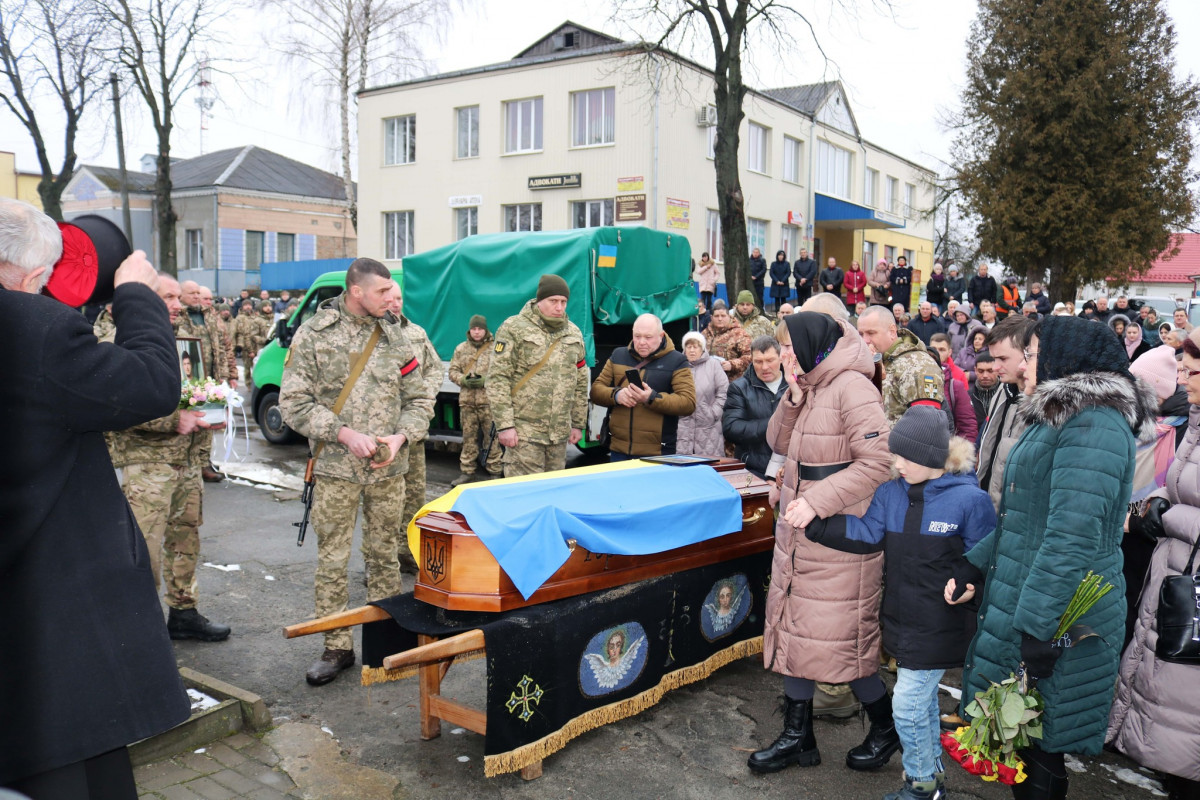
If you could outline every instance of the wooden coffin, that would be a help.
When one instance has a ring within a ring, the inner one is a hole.
[[[460,513],[451,512],[431,512],[417,521],[421,540],[420,568],[414,592],[416,599],[450,610],[498,612],[577,595],[723,561],[771,549],[774,541],[774,519],[768,498],[769,484],[746,470],[741,462],[727,459],[714,468],[737,489],[743,501],[743,530],[658,554],[631,556],[591,553],[570,541],[572,551],[567,561],[526,601]]]

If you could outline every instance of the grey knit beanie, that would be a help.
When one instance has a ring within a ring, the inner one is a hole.
[[[942,469],[946,465],[950,436],[945,411],[929,406],[911,406],[895,424],[889,435],[888,446],[891,452],[911,462],[933,469]]]

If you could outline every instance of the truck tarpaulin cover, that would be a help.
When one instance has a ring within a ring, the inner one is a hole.
[[[654,313],[665,322],[688,318],[696,313],[697,293],[691,278],[691,249],[686,237],[639,227],[604,227],[572,230],[477,235],[403,260],[406,315],[425,328],[441,358],[449,360],[457,344],[463,341],[471,315],[484,314],[493,333],[506,318],[519,312],[526,302],[534,298],[540,276],[549,272],[563,277],[572,291],[566,313],[584,334],[589,364],[595,364],[594,325],[631,325],[640,313]]]

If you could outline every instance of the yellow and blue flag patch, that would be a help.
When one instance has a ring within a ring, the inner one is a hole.
[[[617,246],[613,245],[599,245],[599,255],[597,265],[599,267],[612,268],[616,266]]]

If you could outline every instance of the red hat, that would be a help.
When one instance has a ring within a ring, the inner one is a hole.
[[[71,307],[78,307],[88,303],[104,303],[111,299],[115,271],[132,252],[132,248],[121,230],[112,222],[97,215],[83,215],[71,221],[58,223],[63,239],[63,251],[44,290],[46,294]]]

